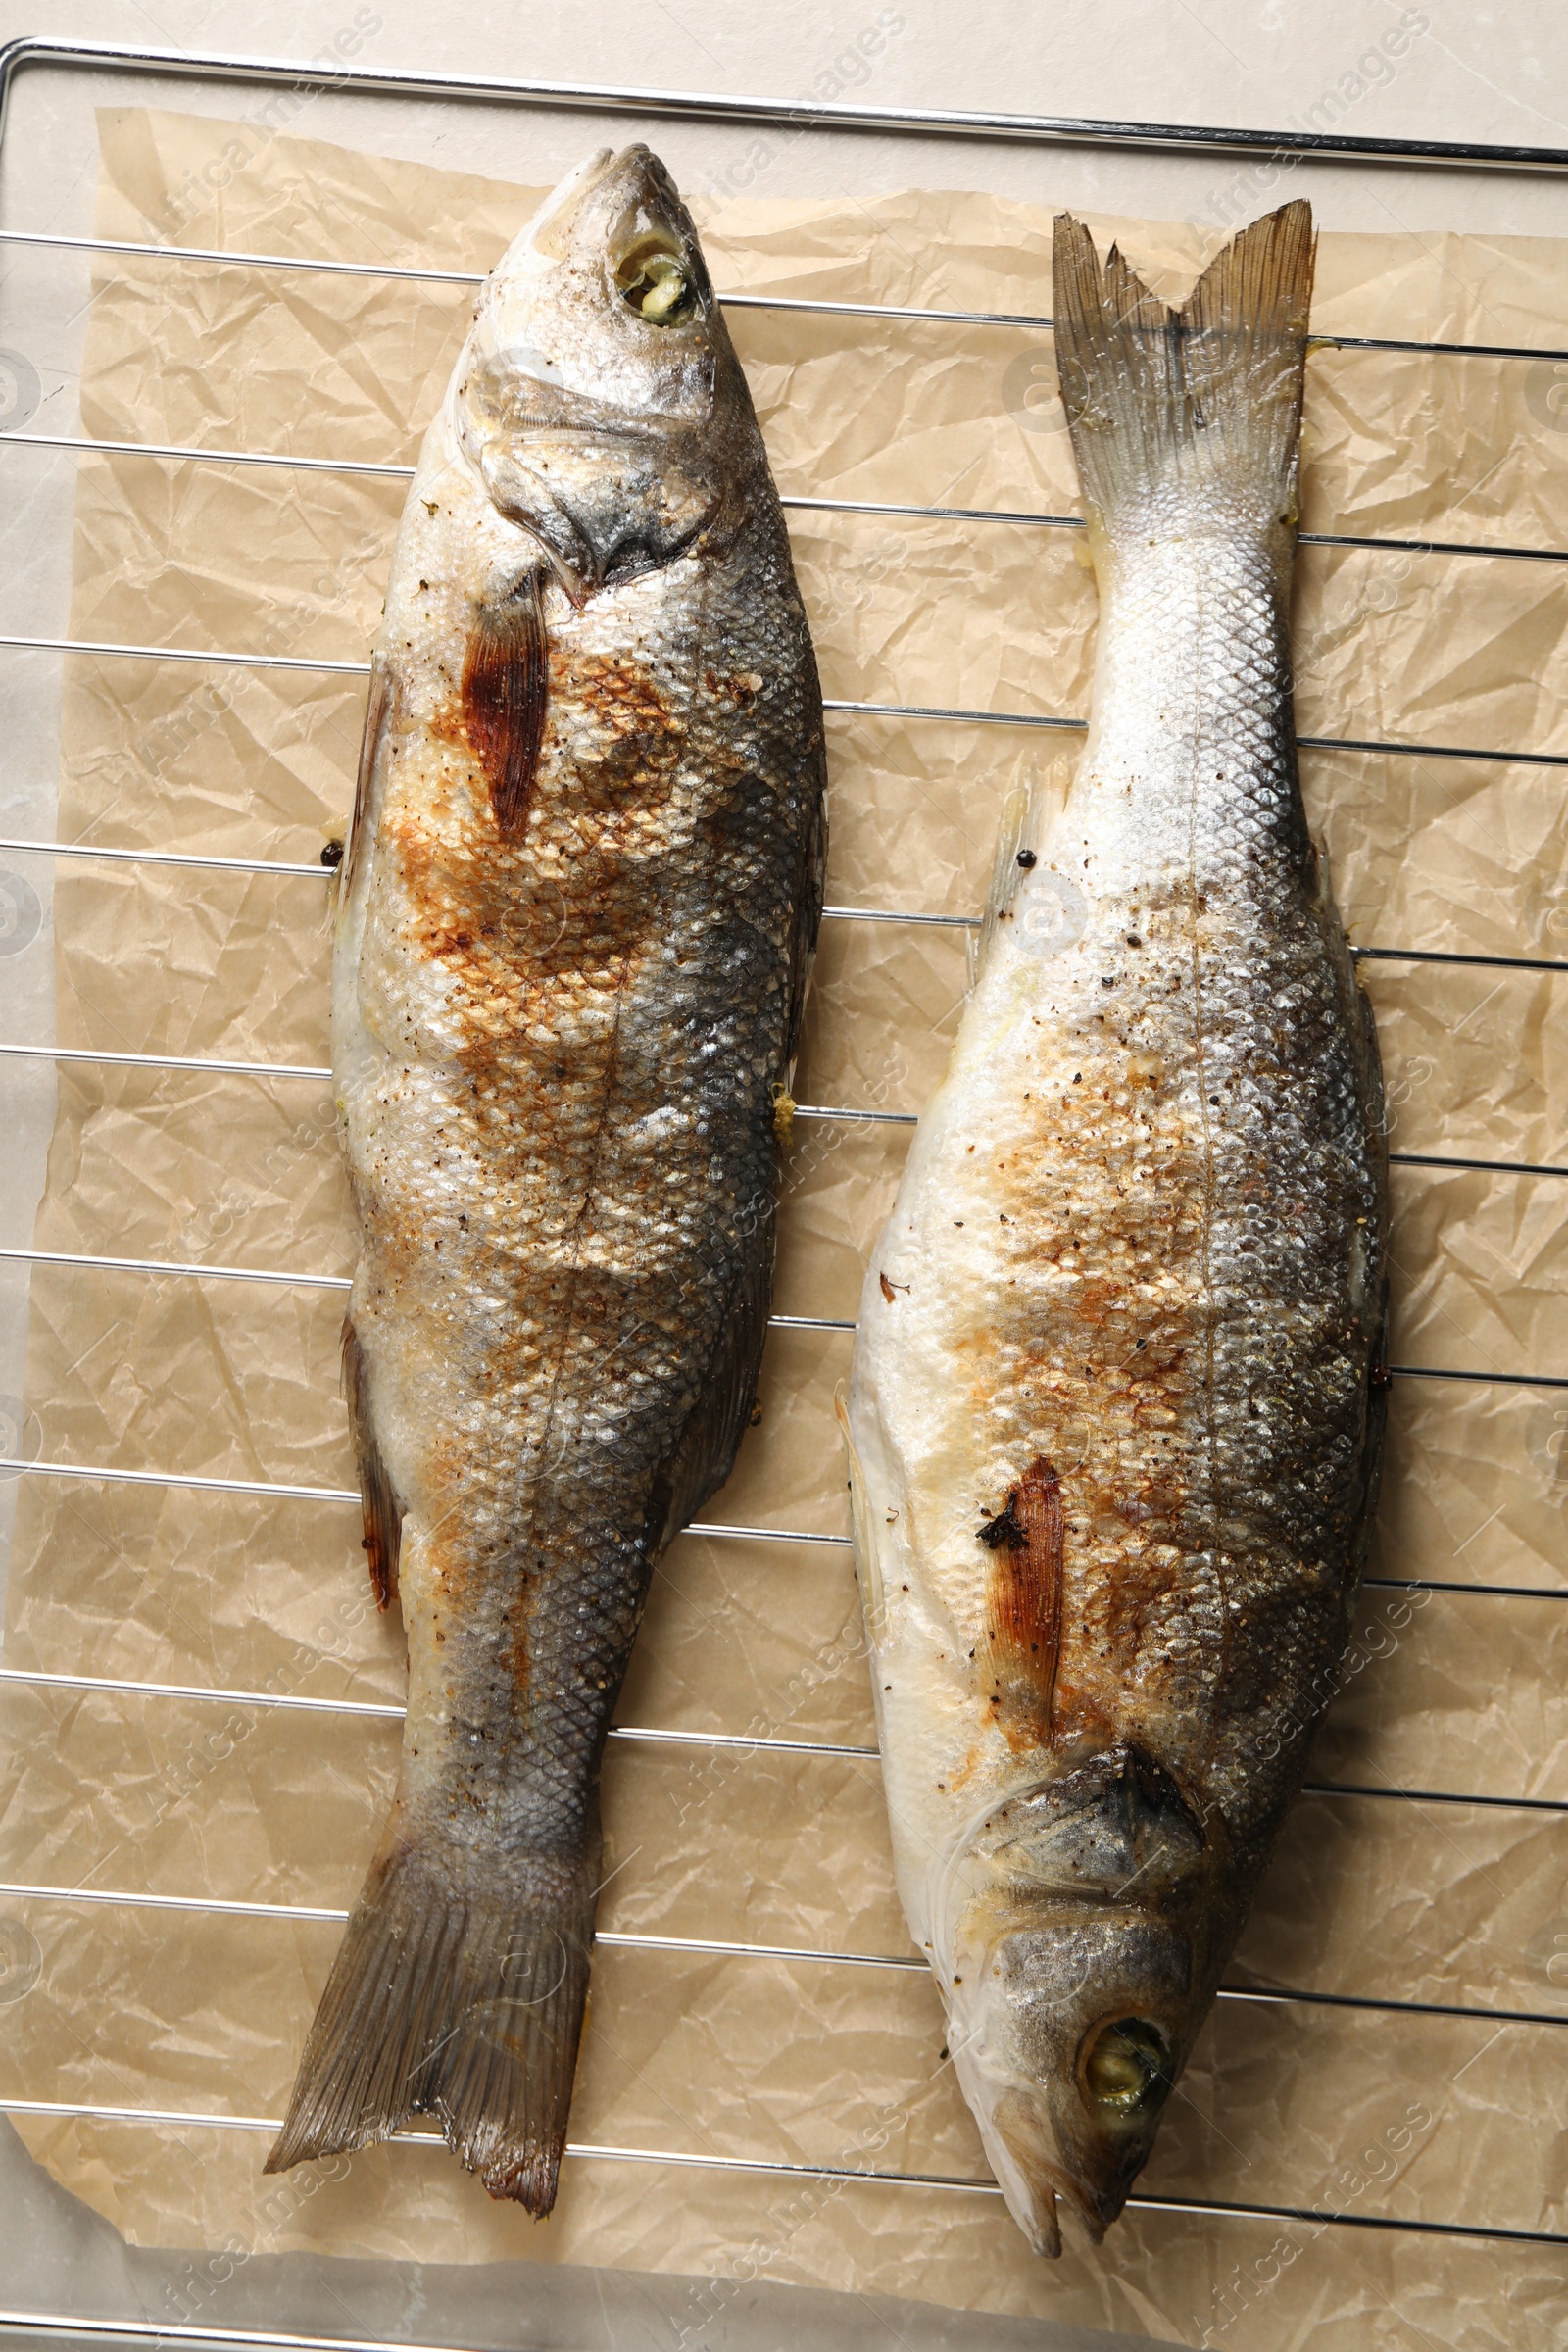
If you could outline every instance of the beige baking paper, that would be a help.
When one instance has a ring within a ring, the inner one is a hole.
[[[609,1870],[572,2136],[596,2148],[956,2178],[967,2188],[576,2156],[547,2225],[489,2201],[441,2147],[408,2141],[264,2181],[262,2119],[276,2118],[340,1930],[286,1908],[342,1909],[354,1896],[395,1769],[393,1715],[7,1685],[0,1879],[127,1899],[0,1898],[39,1955],[37,1984],[0,2013],[0,2096],[217,2119],[170,2125],[18,2117],[39,2161],[138,2243],[474,2262],[516,2257],[692,2274],[694,2338],[725,2309],[726,2281],[760,2276],[1274,2351],[1561,2345],[1568,2324],[1564,2251],[1146,2208],[1129,2211],[1103,2251],[1034,2261],[994,2194],[893,1894],[851,1564],[843,1546],[684,1537],[663,1564],[618,1721],[694,1740],[616,1740],[606,1771]],[[1564,1826],[1548,1813],[1405,1801],[1396,1790],[1568,1798],[1568,1610],[1487,1587],[1563,1589],[1567,1396],[1492,1379],[1400,1378],[1375,1574],[1478,1587],[1435,1595],[1373,1585],[1311,1779],[1372,1793],[1307,1794],[1293,1816],[1230,1983],[1568,2018]],[[1550,2025],[1238,1998],[1217,2005],[1140,2188],[1152,2195],[1564,2230],[1560,2036]],[[370,1607],[352,1504],[29,1477],[23,1482],[4,1652],[8,1668],[393,1708],[402,1690],[398,1633]],[[405,464],[445,382],[471,298],[464,286],[119,259],[98,277],[82,391],[82,429],[103,438]],[[336,1371],[341,1291],[36,1268],[27,1396],[41,1458],[304,1487],[353,1485]],[[387,477],[111,456],[80,465],[74,635],[361,662],[374,627],[404,485]],[[785,493],[1070,515],[1077,500],[1047,333],[739,309],[730,316]],[[64,1064],[39,1249],[343,1276],[353,1245],[324,1085]],[[59,833],[101,845],[313,862],[347,815],[365,688],[357,675],[77,658],[68,666]],[[796,511],[791,522],[829,696],[858,702],[1081,717],[1089,701],[1096,605],[1077,533],[1033,525]],[[1568,751],[1568,566],[1304,545],[1298,565],[1298,713],[1302,733],[1449,748]],[[313,877],[63,862],[55,892],[60,1044],[316,1066],[327,1057],[325,890]],[[1303,523],[1308,531],[1548,546],[1568,541],[1568,441],[1556,365],[1323,349],[1309,363]],[[1359,945],[1556,960],[1568,955],[1562,774],[1490,760],[1308,751],[1304,783]],[[490,266],[537,193],[208,120],[131,111],[102,115],[101,233],[460,270]],[[1556,972],[1384,960],[1363,967],[1381,1021],[1397,1150],[1425,1162],[1568,1160],[1564,981]],[[832,718],[832,904],[967,915],[979,906],[1003,794],[1039,769],[1064,785],[1081,737],[926,718]],[[697,194],[715,280],[732,290],[1046,314],[1052,210],[949,194],[712,206]],[[1439,1373],[1568,1372],[1563,1185],[1551,1175],[1406,1162],[1396,1169],[1397,1362]],[[893,923],[827,924],[796,1093],[808,1104],[910,1110],[941,1071],[966,985],[963,933]],[[1321,333],[1562,344],[1568,246],[1325,236],[1314,323]],[[908,1130],[802,1118],[788,1164],[776,1306],[786,1315],[851,1317]],[[841,1536],[848,1525],[831,1405],[848,1335],[797,1329],[769,1340],[759,1424],[710,1520]],[[1191,227],[1096,221],[1173,293],[1205,256]],[[617,1934],[888,1958],[883,1967],[616,1944]]]

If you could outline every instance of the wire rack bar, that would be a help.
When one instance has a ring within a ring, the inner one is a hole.
[[[1568,174],[1568,149],[1506,143],[1454,142],[1294,129],[1278,131],[1231,126],[1156,123],[997,111],[913,108],[528,78],[464,75],[393,68],[322,66],[296,60],[32,35],[16,38],[0,50],[0,93],[6,94],[20,68],[27,64],[60,67],[100,66],[134,74],[285,85],[291,88],[472,101],[804,130],[907,133],[1031,145],[1124,149],[1402,166]]]
[[[1222,1985],[1215,1997],[1239,2003],[1253,2001],[1266,2005],[1302,2006],[1417,2016],[1429,2016],[1536,2027],[1568,2027],[1568,2012],[1539,2011],[1395,1998],[1388,1996],[1353,1995],[1281,1986],[1246,1985]]]
[[[97,1906],[265,1919],[345,1923],[350,1915],[346,1907],[283,1904],[215,1897],[199,1898],[155,1893],[57,1886],[20,1882],[0,1885],[0,1898],[74,1902]]]
[[[416,469],[409,465],[43,433],[19,428],[0,430],[0,447],[7,443],[86,454],[126,455],[160,461],[248,466],[278,469],[412,480]],[[950,520],[988,525],[1082,531],[1087,527],[1082,516],[1025,510],[995,510],[900,502],[872,501],[801,494],[780,494],[779,505],[788,512],[817,512],[888,519]],[[1298,533],[1298,544],[1428,556],[1446,556],[1543,563],[1568,563],[1568,549],[1303,530]]]
[[[16,1457],[0,1457],[0,1472],[86,1479],[111,1483],[237,1494],[321,1502],[360,1503],[359,1490],[340,1490],[315,1485],[232,1479],[187,1473],[171,1474],[125,1468],[79,1465]]]
[[[292,257],[236,249],[199,248],[47,231],[0,228],[0,243],[99,253],[122,257],[204,263],[227,267],[283,269],[308,273],[475,287],[484,284],[485,273],[297,256]]]
[[[352,1278],[249,1267],[234,1267],[6,1247],[0,1249],[0,1261],[48,1264],[90,1270],[128,1271],[155,1277],[230,1280],[287,1287],[320,1288],[345,1292],[352,1289]],[[1452,1592],[1506,1592],[1513,1597],[1540,1598],[1557,1597],[1553,1589],[1485,1586],[1428,1580],[1364,1578],[1363,1584]],[[1568,1381],[1552,1381],[1548,1376],[1471,1372],[1393,1365],[1390,1376],[1514,1382],[1530,1385],[1568,1386]],[[768,1318],[768,1328],[853,1334],[858,1326],[853,1318],[772,1314]]]
[[[6,92],[22,66],[105,67],[132,74],[283,85],[294,88],[475,101],[805,130],[903,133],[1057,145],[1294,159],[1550,173],[1568,172],[1568,149],[1348,135],[1322,131],[1269,131],[1232,126],[1142,123],[1124,121],[969,110],[926,109],[506,77],[463,75],[399,69],[330,66],[289,59],[35,36],[15,38],[0,51],[0,89]]]
[[[243,1494],[273,1497],[358,1505],[362,1499],[359,1490],[278,1482],[250,1481],[205,1475],[74,1464],[13,1456],[0,1458],[0,1473],[29,1474],[201,1491]],[[853,1547],[851,1537],[798,1530],[691,1521],[681,1532],[692,1536],[724,1540],[784,1542],[845,1549]]]
[[[194,1073],[327,1083],[332,1078],[331,1068],[320,1065],[291,1065],[202,1057],[67,1048],[7,1042],[0,1044],[0,1055],[74,1063],[100,1063],[108,1066],[157,1068]]]
[[[851,1742],[806,1740],[775,1735],[698,1733],[676,1728],[646,1726],[613,1726],[608,1737],[637,1743],[710,1748],[731,1751],[821,1756],[880,1763],[879,1751],[875,1747]]]
[[[310,273],[474,287],[483,286],[488,273],[275,254],[240,249],[202,248],[23,229],[0,229],[0,242],[92,252],[162,261],[185,261],[224,267],[262,268]],[[719,290],[715,297],[722,308],[856,318],[880,318],[891,321],[1053,332],[1055,321],[1052,314],[1003,312]],[[1309,336],[1308,357],[1323,349],[1527,362],[1568,360],[1568,350],[1553,347],[1481,343],[1445,339],[1364,337],[1324,331]]]
[[[1468,1171],[1549,1178],[1568,1176],[1568,1166],[1552,1163],[1526,1163],[1466,1156],[1389,1151],[1389,1164],[1442,1171]]]
[[[1391,1151],[1387,1155],[1391,1164],[1447,1171],[1482,1172],[1538,1177],[1568,1177],[1568,1166],[1550,1163],[1526,1163],[1475,1157]],[[793,1116],[804,1119],[897,1126],[917,1126],[920,1114],[870,1108],[796,1103]]]
[[[18,1882],[0,1884],[0,1899],[49,1901],[213,1916],[343,1924],[351,1915],[348,1907],[275,1903]],[[1242,2004],[1426,2016],[1535,2028],[1568,2028],[1568,2012],[1539,2011],[1316,1991],[1308,1988],[1250,1984],[1218,1988],[1217,1999]],[[610,1948],[712,1957],[774,1960],[791,1964],[847,1966],[927,1975],[930,1964],[919,1954],[869,1953],[595,1928],[594,1943]]]
[[[833,1106],[797,1102],[791,1115],[795,1118],[852,1124],[889,1125],[902,1127],[918,1125],[918,1113],[892,1111],[871,1107],[839,1109]]]
[[[282,470],[359,475],[413,480],[416,469],[413,466],[365,460],[346,460],[246,450],[217,449],[30,431],[23,428],[0,428],[0,445],[13,444],[87,454],[116,454],[159,460],[250,466]]]
[[[360,1503],[360,1491],[273,1481],[252,1481],[198,1474],[74,1463],[19,1456],[0,1456],[0,1474],[33,1475],[248,1494],[284,1499]],[[1436,1367],[1389,1365],[1390,1377],[1437,1379],[1557,1390],[1568,1389],[1568,1377],[1494,1371],[1461,1371]],[[853,1539],[799,1530],[691,1521],[682,1533],[713,1539],[789,1542],[850,1547]],[[776,1318],[791,1327],[853,1331],[854,1324],[826,1319]],[[1383,1580],[1403,1586],[1407,1580]]]
[[[343,1698],[323,1699],[293,1692],[191,1685],[157,1681],[139,1682],[97,1676],[0,1666],[0,1684],[261,1707],[403,1721],[407,1712],[403,1702]]]
[[[155,646],[5,633],[0,633],[0,648],[12,650],[35,650],[113,658],[143,659],[185,662],[201,664],[252,668],[265,668],[368,677],[370,665],[368,662],[342,661],[289,655],[244,654],[180,647]]]
[[[198,2326],[131,2318],[121,2320],[0,2309],[0,2331],[91,2336],[199,2346],[233,2346],[247,2352],[390,2352],[387,2339],[294,2334],[290,2332],[235,2329],[219,2324]],[[462,2352],[461,2344],[416,2345],[398,2338],[396,2352]],[[462,2345],[473,2346],[474,2338],[462,2338]]]
[[[353,1285],[350,1277],[247,1267],[235,1267],[6,1247],[0,1247],[0,1259],[86,1269],[139,1273],[154,1276],[239,1281],[294,1288],[316,1288],[347,1292]]]
[[[1568,754],[1558,754],[1420,743],[1407,741],[1345,738],[1300,734],[1297,736],[1298,749],[1361,753],[1380,756],[1459,760],[1487,763],[1515,764],[1549,768],[1568,766]]]
[[[188,662],[206,665],[283,669],[325,674],[369,676],[370,662],[288,655],[271,655],[7,633],[0,633],[0,649],[56,652],[100,657]],[[840,715],[1021,728],[1040,731],[1088,733],[1088,720],[1051,714],[981,710],[961,707],[910,706],[824,696],[823,711]],[[1298,735],[1298,748],[1421,759],[1438,759],[1556,768],[1568,766],[1568,754],[1416,743],[1399,740]]]
[[[482,286],[488,273],[270,253],[242,249],[203,248],[36,230],[0,228],[0,242],[151,259],[469,287]],[[719,290],[716,297],[721,307],[833,316],[885,318],[897,321],[971,325],[1044,332],[1054,329],[1052,314],[1001,312]],[[1566,360],[1568,351],[1557,347],[1480,343],[1439,338],[1373,337],[1324,331],[1309,336],[1308,351],[1390,352],[1526,362]],[[0,52],[0,76],[6,61]]]
[[[268,1078],[329,1083],[333,1074],[329,1066],[260,1063],[200,1056],[187,1056],[0,1043],[0,1055],[172,1070],[200,1074]],[[1458,1155],[1390,1152],[1390,1163],[1449,1172],[1480,1172],[1539,1178],[1568,1178],[1568,1166],[1550,1163],[1528,1163]],[[919,1113],[855,1106],[795,1103],[792,1116],[803,1120],[910,1128],[918,1125]],[[5,1248],[0,1257],[43,1257],[49,1254]],[[149,1270],[222,1273],[223,1269],[160,1267]],[[75,1261],[62,1254],[58,1262],[95,1262],[110,1266],[115,1260]]]
[[[855,2167],[808,2166],[754,2159],[568,2142],[564,2154],[576,2158],[620,2160],[770,2175],[796,2176],[944,2188],[1000,2196],[995,2182],[964,2177],[885,2173]],[[0,2094],[0,2112],[179,2129],[213,2129],[276,2134],[282,2119],[205,2111],[176,2111],[87,2102],[40,2101]],[[393,2135],[392,2143],[404,2147],[444,2146],[439,2131],[405,2128]]]
[[[1517,1810],[1568,1816],[1568,1800],[1520,1795],[1501,1795],[1362,1784],[1306,1781],[1301,1784],[1301,1793],[1334,1798],[1360,1798],[1481,1808],[1489,1810]]]
[[[0,1261],[37,1263],[93,1270],[123,1271],[177,1278],[230,1280],[287,1287],[317,1288],[346,1292],[352,1289],[352,1277],[239,1266],[229,1266],[7,1247],[0,1247]],[[853,1331],[856,1325],[843,1319],[788,1315],[769,1315],[768,1328]]]
[[[1438,964],[1490,969],[1515,970],[1553,974],[1568,972],[1568,960],[1560,958],[1531,957],[1468,952],[1351,946],[1349,952],[1353,959],[1360,961],[1392,961],[1418,964]]]
[[[1363,1576],[1359,1590],[1383,1590],[1439,1593],[1459,1596],[1480,1596],[1531,1601],[1568,1601],[1568,1586],[1526,1586],[1426,1578],[1405,1578]]]
[[[0,1668],[0,1683],[88,1690],[109,1694],[173,1696],[263,1706],[309,1704],[312,1712],[352,1714],[402,1720],[405,1710],[388,1702],[302,1700],[295,1695],[210,1690],[197,1686],[177,1686]],[[633,1742],[792,1756],[808,1755],[880,1763],[876,1745],[787,1737],[778,1734],[717,1733],[658,1726],[616,1725],[608,1734],[609,1739]],[[1327,1798],[1443,1804],[1452,1806],[1568,1815],[1568,1799],[1441,1790],[1378,1785],[1308,1781],[1302,1784],[1301,1793]]]
[[[0,853],[86,858],[118,862],[160,865],[329,880],[333,871],[318,860],[311,863],[270,859],[266,860],[195,853],[106,847],[83,843],[49,842],[24,837],[0,837]]]
[[[253,858],[193,853],[97,846],[86,842],[70,843],[24,837],[0,837],[0,853],[152,864],[262,875],[309,878],[328,884],[337,869],[317,860],[313,862]],[[1568,958],[1536,957],[1475,952],[1352,945],[1348,950],[1352,959],[1525,971],[1552,974],[1568,973]],[[984,927],[982,915],[934,912],[920,909],[869,907],[825,904],[821,911],[823,920],[943,928],[970,932]]]
[[[1219,2217],[1224,2216],[1297,2221],[1307,2224],[1439,2236],[1568,2246],[1568,2237],[1559,2233],[1468,2224],[1446,2223],[1287,2205],[1246,2205],[1224,2200],[1183,2199],[1137,2194],[1128,2197],[1128,2206],[1146,2210]]]
[[[388,2352],[387,2340],[345,2336],[314,2336],[277,2331],[240,2330],[214,2324],[200,2327],[135,2318],[120,2320],[43,2312],[0,2309],[0,2331],[97,2336],[112,2339],[149,2340],[201,2346],[221,2345],[254,2348],[254,2352]],[[408,2345],[399,2339],[398,2352],[458,2352],[458,2346]]]
[[[993,2180],[974,2177],[886,2172],[858,2166],[812,2165],[708,2153],[567,2141],[564,2154],[572,2159],[637,2163],[690,2169],[939,2190],[997,2198],[1003,2193]],[[1308,2206],[1153,2196],[1136,2193],[1127,2199],[1128,2208],[1244,2220],[1292,2220],[1314,2226],[1350,2227],[1475,2240],[1556,2245],[1568,2245],[1568,2235],[1497,2225],[1433,2222],[1416,2217],[1375,2216]],[[276,2134],[282,2119],[75,2102],[42,2101],[0,2095],[0,2111],[63,2120],[84,2120],[179,2130],[210,2129]],[[404,2129],[388,2144],[405,2148],[443,2144],[437,2132]],[[218,2330],[185,2331],[199,2340],[297,2341],[301,2339],[224,2338]],[[320,2339],[341,2349],[345,2339]],[[160,2337],[181,2332],[159,2327]],[[385,2346],[366,2346],[366,2352],[385,2352]]]
[[[241,249],[202,248],[15,228],[0,230],[0,242],[112,254],[122,257],[298,271],[308,273],[475,287],[483,285],[489,273],[277,254]],[[1054,332],[1053,314],[1002,312],[718,290],[716,298],[722,308],[856,318],[879,318],[896,321]],[[1324,331],[1308,337],[1308,358],[1321,349],[1527,362],[1568,360],[1568,349],[1441,339],[1369,337]]]

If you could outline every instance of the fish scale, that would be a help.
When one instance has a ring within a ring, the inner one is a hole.
[[[1173,314],[1064,220],[1056,241],[1057,352],[1102,605],[1091,734],[1064,802],[1025,799],[1004,819],[979,968],[946,1076],[924,1112],[863,1296],[847,1417],[858,1544],[901,1897],[947,2003],[954,2060],[1012,2212],[1040,2252],[1059,2252],[1058,2202],[1096,2239],[1119,2211],[1211,1999],[1339,1670],[1376,1485],[1385,1307],[1385,1160],[1376,1043],[1297,785],[1287,622],[1311,236],[1304,205],[1244,231]]]
[[[543,2214],[554,2201],[583,2011],[600,1863],[599,1762],[659,1551],[727,1475],[749,1416],[767,1318],[779,1157],[774,1098],[788,1083],[820,907],[825,849],[821,709],[814,660],[757,420],[683,206],[659,161],[641,147],[596,157],[558,191],[488,280],[447,399],[425,441],[401,529],[375,660],[355,817],[341,872],[333,971],[333,1069],[361,1240],[344,1345],[371,1571],[384,1603],[396,1589],[409,1641],[408,1710],[396,1799],[314,2023],[271,2168],[383,2138],[425,2111],[489,2188]]]

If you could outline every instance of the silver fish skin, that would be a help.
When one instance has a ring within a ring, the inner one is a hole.
[[[639,146],[597,155],[560,188],[487,280],[447,399],[426,436],[399,536],[374,665],[355,814],[340,877],[333,968],[333,1070],[361,1240],[343,1350],[371,1573],[383,1605],[396,1590],[409,1642],[408,1712],[395,1801],[311,2032],[271,2169],[380,2139],[424,2111],[490,2189],[543,2215],[554,2201],[582,2020],[600,1862],[600,1755],[660,1550],[728,1474],[752,1406],[771,1290],[780,1094],[788,1084],[820,907],[825,842],[821,708],[814,657],[758,422],[686,210],[661,162]]]
[[[1056,348],[1102,603],[1092,731],[1064,803],[1023,799],[1004,821],[981,962],[946,1077],[927,1106],[864,1289],[847,1415],[858,1555],[901,1899],[940,1983],[956,2070],[1011,2210],[1037,2251],[1060,2252],[1058,2201],[1095,2242],[1120,2210],[1213,1996],[1340,1669],[1374,1499],[1383,1411],[1387,1227],[1382,1099],[1376,1039],[1298,789],[1287,619],[1312,238],[1307,207],[1295,203],[1241,234],[1174,314],[1065,217],[1055,242]]]

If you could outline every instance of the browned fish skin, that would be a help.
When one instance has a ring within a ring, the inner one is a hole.
[[[821,900],[823,773],[819,686],[781,514],[744,378],[708,287],[693,226],[661,164],[637,147],[587,166],[497,272],[409,502],[380,641],[356,820],[345,863],[334,982],[334,1061],[362,1239],[347,1349],[373,1571],[397,1578],[410,1645],[409,1710],[397,1800],[308,2045],[274,2167],[380,2137],[424,2108],[492,2190],[548,2211],[565,2129],[599,1871],[599,1758],[660,1548],[727,1475],[751,1407],[768,1309],[778,1158],[773,1095],[788,1078]],[[687,273],[681,308],[667,312],[668,256]]]
[[[901,1896],[943,1987],[955,2063],[1012,2211],[1040,2252],[1059,2252],[1057,2198],[1096,2238],[1119,2211],[1205,2016],[1340,1668],[1377,1484],[1387,1271],[1382,1100],[1376,1042],[1298,789],[1286,613],[1296,534],[1297,447],[1312,249],[1308,210],[1298,203],[1245,232],[1173,318],[1113,253],[1102,273],[1081,226],[1057,222],[1056,345],[1102,604],[1092,733],[1063,807],[1032,807],[1003,843],[992,934],[944,1083],[927,1107],[863,1294],[850,1404],[860,1561]]]

